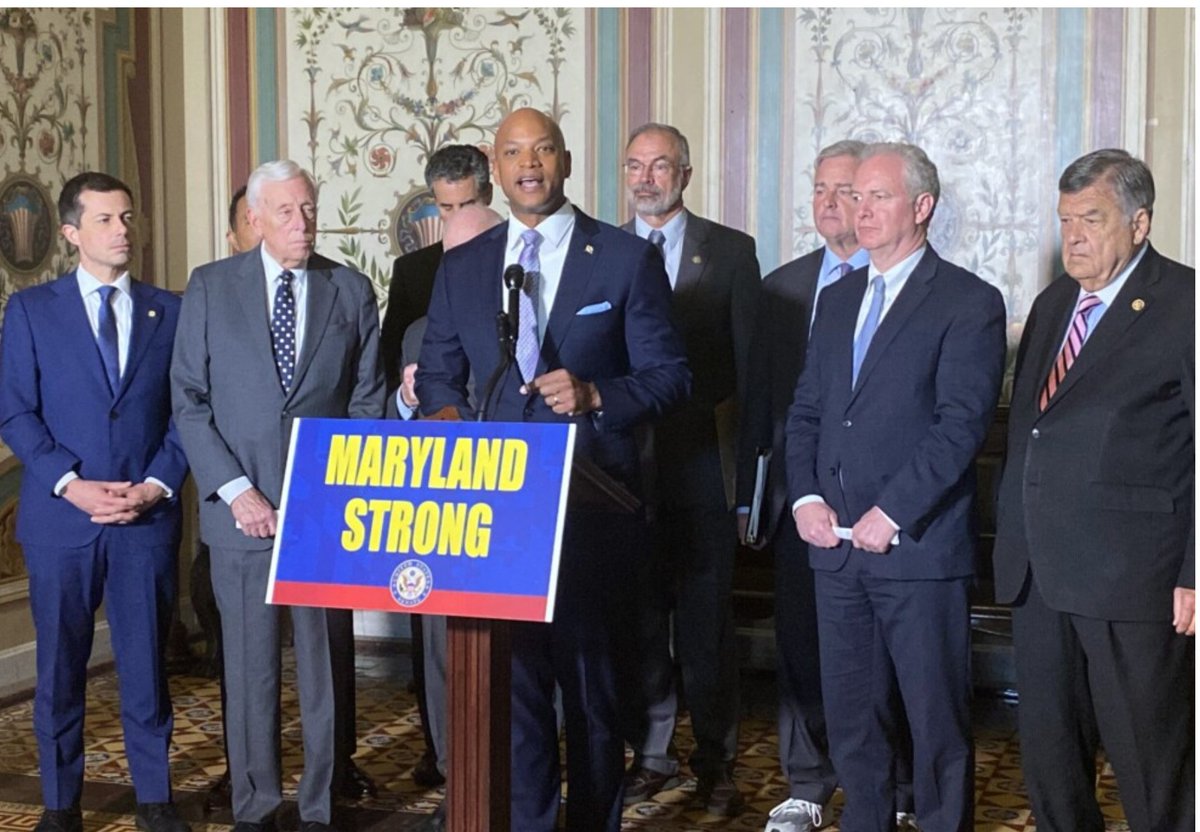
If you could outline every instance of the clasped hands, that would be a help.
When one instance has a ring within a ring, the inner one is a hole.
[[[837,521],[836,513],[824,502],[810,502],[797,507],[794,512],[794,518],[799,536],[810,545],[820,548],[836,548],[842,541],[834,531]],[[887,518],[879,507],[875,505],[856,522],[851,531],[851,542],[854,547],[871,553],[886,554],[890,549],[897,530]]]
[[[533,393],[541,395],[547,406],[557,415],[577,416],[601,409],[601,396],[595,384],[578,379],[565,369],[558,369],[537,377],[521,387],[520,391],[524,396]]]
[[[93,523],[123,525],[132,522],[152,507],[166,495],[159,485],[149,482],[142,483],[99,481],[77,478],[68,482],[62,493],[63,498],[88,515]]]

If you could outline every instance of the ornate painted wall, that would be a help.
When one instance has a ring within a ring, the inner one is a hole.
[[[0,84],[0,305],[16,290],[45,280],[67,268],[69,250],[59,234],[55,202],[61,185],[76,172],[99,163],[99,149],[96,104],[97,75],[96,54],[97,23],[94,11],[77,9],[13,9],[0,12],[0,69],[5,83]]]
[[[438,241],[442,224],[422,176],[430,154],[448,143],[471,143],[489,148],[497,125],[509,111],[526,105],[554,113],[572,146],[581,146],[586,99],[581,45],[583,13],[569,9],[294,9],[287,11],[285,40],[290,46],[287,80],[288,120],[287,139],[290,155],[314,173],[320,190],[321,247],[372,277],[383,302],[393,257]]]

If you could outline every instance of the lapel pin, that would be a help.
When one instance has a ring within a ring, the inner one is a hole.
[[[594,252],[593,246],[591,244],[587,244],[584,249],[586,253],[590,255]]]
[[[157,316],[156,315],[156,311],[152,309],[147,312],[148,316],[152,318]]]
[[[692,262],[697,265],[702,263],[702,257],[699,255],[694,255],[692,258]]]
[[[1131,307],[1135,312],[1139,312],[1144,309],[1146,304],[1144,300],[1140,298],[1136,298],[1131,302]]]

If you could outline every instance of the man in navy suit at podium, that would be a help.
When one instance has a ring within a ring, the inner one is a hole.
[[[492,170],[512,208],[510,220],[445,253],[436,279],[417,376],[417,395],[426,416],[448,411],[473,419],[466,391],[468,375],[487,380],[500,358],[495,333],[506,265],[521,264],[527,277],[520,301],[515,363],[501,378],[487,416],[497,421],[575,423],[577,452],[638,494],[639,455],[631,430],[634,425],[659,416],[688,397],[691,379],[680,338],[671,320],[671,292],[661,255],[652,244],[581,213],[564,196],[564,183],[571,171],[571,158],[558,125],[542,112],[523,108],[509,115],[497,130]],[[569,789],[566,829],[617,831],[620,825],[624,747],[617,716],[611,642],[615,605],[632,577],[631,560],[642,543],[642,522],[603,511],[576,509],[568,512],[554,623],[514,625],[512,637],[512,828],[524,832],[550,832],[556,828],[561,790],[556,719],[553,704],[556,681],[563,691]]]
[[[82,828],[79,801],[83,779],[83,729],[88,660],[92,649],[95,612],[104,599],[118,674],[125,747],[137,799],[136,826],[148,832],[177,832],[188,829],[172,805],[168,758],[173,721],[164,663],[164,650],[174,602],[180,523],[177,495],[188,467],[171,419],[169,366],[180,301],[170,293],[130,278],[134,215],[129,187],[107,174],[86,171],[65,183],[58,205],[62,234],[79,252],[79,268],[54,281],[20,291],[8,301],[0,347],[0,435],[24,465],[16,535],[24,549],[37,642],[37,682],[33,707],[45,811],[36,832],[79,832]]]

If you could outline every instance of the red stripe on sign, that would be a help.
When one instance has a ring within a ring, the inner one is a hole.
[[[271,602],[278,604],[370,610],[542,622],[546,620],[546,597],[538,596],[435,590],[420,604],[408,607],[397,603],[387,588],[371,586],[282,581],[276,581]]]

